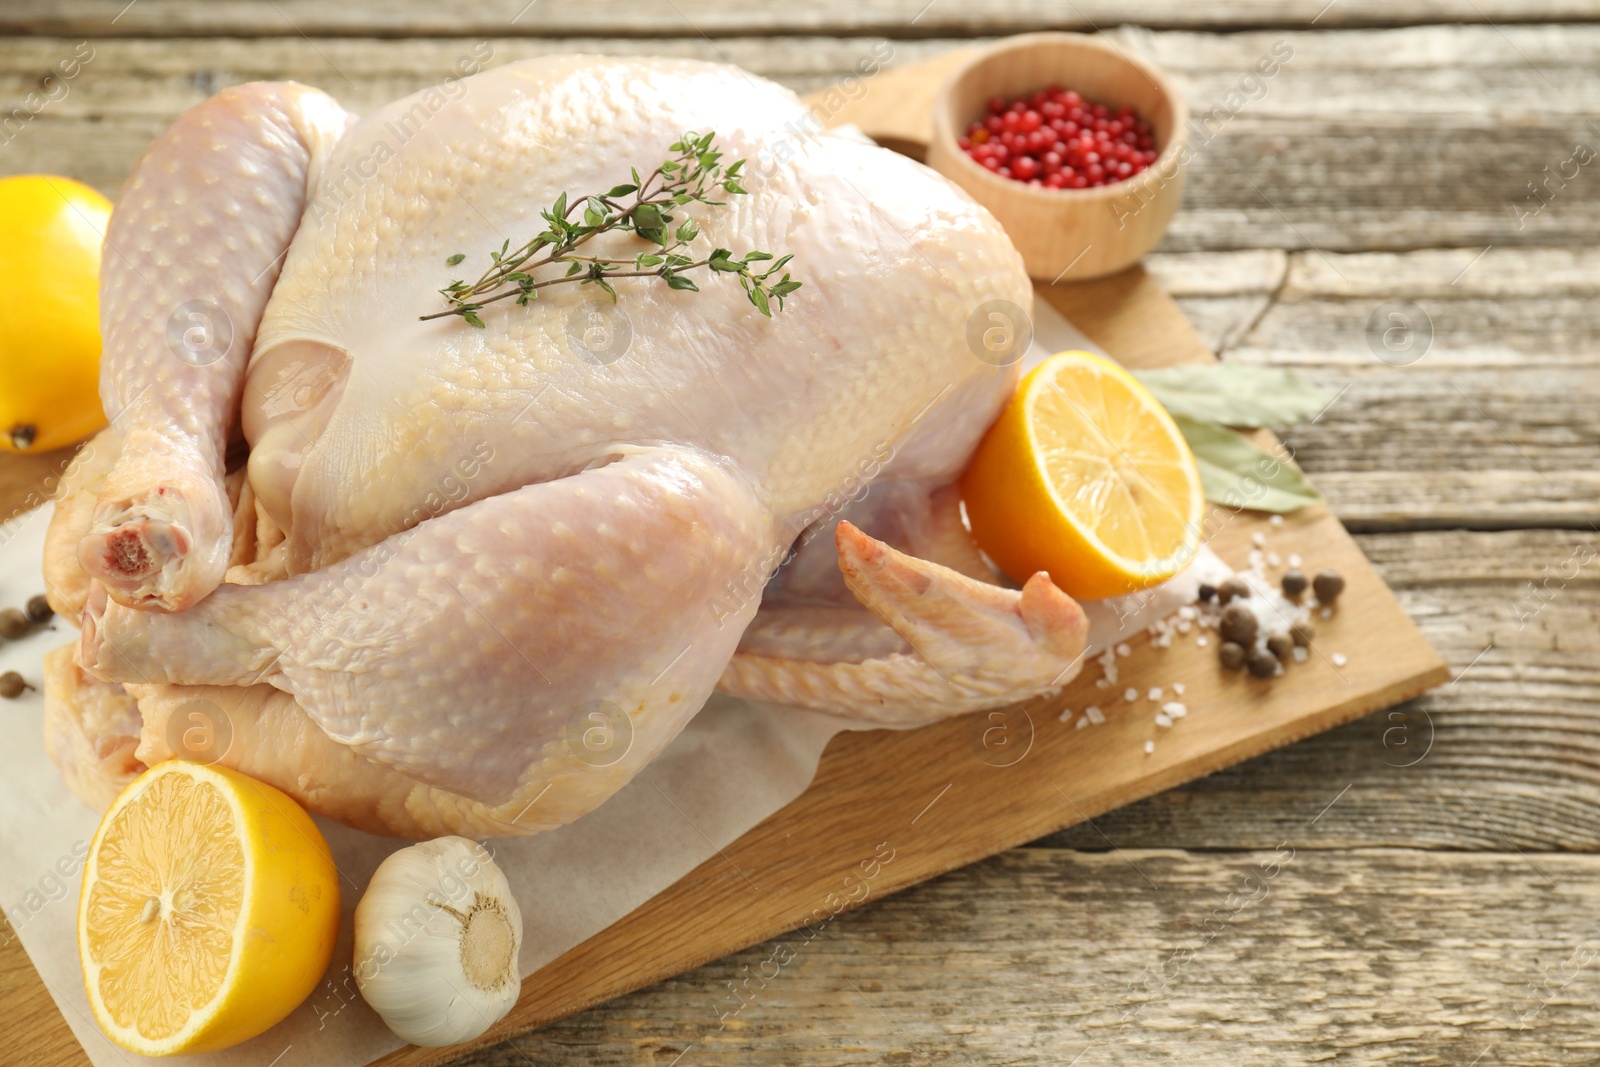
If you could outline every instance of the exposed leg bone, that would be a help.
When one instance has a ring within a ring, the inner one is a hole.
[[[259,680],[293,695],[318,732],[236,755],[277,779],[303,773],[337,784],[342,800],[351,805],[387,798],[397,775],[407,790],[496,813],[549,787],[550,794],[509,832],[527,832],[567,822],[602,802],[664,748],[709,696],[756,604],[719,605],[721,590],[778,549],[775,525],[744,477],[693,449],[629,449],[614,463],[484,500],[425,522],[326,569],[256,586],[226,585],[183,613],[154,615],[91,599],[84,616],[83,661],[92,672],[129,683],[248,686]],[[370,780],[323,767],[337,749],[385,770],[383,797],[362,795]],[[627,735],[621,752],[591,753],[585,740],[597,726]],[[391,830],[406,834],[433,825],[415,811]]]
[[[186,113],[151,146],[128,181],[108,228],[102,294],[102,397],[112,423],[125,435],[118,461],[107,473],[91,521],[77,551],[82,568],[123,605],[160,611],[180,611],[216,588],[228,565],[233,532],[232,509],[224,484],[224,453],[238,414],[246,367],[261,316],[303,212],[312,175],[346,128],[349,116],[325,94],[290,83],[255,83],[225,90]]]
[[[92,524],[96,503],[108,473],[116,463],[121,451],[121,433],[114,427],[107,427],[81,447],[63,476],[55,494],[54,509],[46,537],[43,565],[47,596],[53,609],[64,618],[77,620],[88,597],[91,579],[78,560],[78,547]]]

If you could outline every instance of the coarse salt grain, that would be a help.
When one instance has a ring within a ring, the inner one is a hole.
[[[1144,747],[1145,754],[1152,754],[1155,746],[1153,741],[1146,741]]]
[[[1187,708],[1184,703],[1175,701],[1167,703],[1162,706],[1162,711],[1172,719],[1183,718],[1187,713]]]
[[[1208,637],[1202,634],[1196,638],[1195,644],[1199,647],[1205,647],[1209,645],[1209,641]]]
[[[1078,720],[1075,726],[1076,729],[1084,729],[1090,724],[1090,720],[1086,717]]]
[[[1294,660],[1301,663],[1306,662],[1309,657],[1309,651],[1304,647],[1296,646],[1292,652]]]
[[[1136,689],[1130,687],[1124,690],[1123,696],[1126,701],[1131,702],[1137,701],[1138,697],[1138,693]]]
[[[1106,678],[1101,678],[1096,680],[1095,684],[1097,689],[1108,689],[1111,683]]]
[[[1319,615],[1324,619],[1330,619],[1333,613],[1331,608],[1322,608]]]
[[[1158,713],[1155,717],[1156,724],[1161,727],[1170,727],[1173,720],[1163,713]]]
[[[1118,656],[1125,657],[1131,655],[1131,646],[1126,643],[1121,643],[1115,646],[1115,651]]]
[[[1060,713],[1058,717],[1058,721],[1065,722],[1070,720],[1073,716],[1075,714],[1073,709],[1069,708],[1064,708]]]
[[[1285,520],[1282,514],[1273,514],[1269,520],[1270,524],[1274,526],[1282,526]]]
[[[1332,663],[1337,667],[1342,667],[1346,665],[1348,661],[1347,657],[1343,653],[1334,652],[1330,658]]]
[[[1148,692],[1148,699],[1154,702],[1160,701],[1163,695],[1163,691],[1161,687],[1151,687]]]
[[[1275,568],[1280,566],[1282,562],[1281,556],[1275,551],[1267,553],[1267,559],[1268,565]]]
[[[1292,553],[1288,558],[1288,565],[1292,568],[1299,568],[1302,564],[1302,557],[1296,553]]]
[[[1265,537],[1263,533],[1259,531],[1253,533],[1251,538],[1252,544],[1259,548],[1264,546],[1265,542]]]
[[[1184,683],[1178,682],[1173,684],[1172,688],[1174,693],[1175,694],[1180,696],[1184,694],[1186,687]]]
[[[1101,710],[1098,706],[1090,706],[1085,709],[1085,717],[1092,723],[1099,724],[1104,722],[1104,716]]]
[[[1188,620],[1181,620],[1176,627],[1177,631],[1181,634],[1185,634],[1191,631],[1194,625]]]

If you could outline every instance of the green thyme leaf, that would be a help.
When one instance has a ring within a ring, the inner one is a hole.
[[[785,297],[801,286],[786,273],[772,283],[793,257],[755,249],[740,255],[721,247],[702,259],[687,249],[702,236],[699,219],[676,217],[679,207],[695,202],[716,208],[725,204],[711,195],[719,190],[739,195],[747,192],[736,179],[742,172],[745,160],[725,161],[725,154],[715,145],[715,133],[686,131],[672,145],[674,155],[641,179],[638,168],[630,168],[632,182],[615,185],[607,193],[572,196],[564,190],[539,214],[548,226],[515,250],[507,238],[498,250],[488,251],[489,267],[475,281],[455,280],[438,292],[451,307],[420,318],[459,315],[474,328],[484,328],[480,310],[488,303],[510,298],[523,307],[536,300],[538,288],[563,282],[598,285],[616,300],[613,278],[661,278],[673,290],[700,291],[696,283],[681,274],[709,264],[712,273],[733,273],[755,308],[770,318],[774,301],[781,311]],[[660,250],[601,256],[580,246],[603,232],[630,233]],[[541,274],[540,270],[566,264],[562,278]],[[465,252],[449,256],[446,266],[455,267],[466,260]],[[631,203],[619,204],[612,199],[631,196]]]

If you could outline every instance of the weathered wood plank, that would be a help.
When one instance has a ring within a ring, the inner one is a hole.
[[[1486,128],[1533,119],[1590,118],[1600,89],[1600,26],[1493,27],[1478,25],[1339,32],[1274,31],[1232,34],[1163,32],[1128,26],[1107,32],[1106,40],[1160,64],[1182,87],[1211,132],[1237,117],[1319,117],[1429,126],[1444,121]],[[806,89],[838,79],[865,57],[890,67],[912,63],[968,43],[946,38],[733,37],[713,40],[690,32],[658,37],[414,37],[405,39],[329,38],[118,40],[88,34],[80,76],[67,78],[71,92],[51,104],[58,114],[171,113],[199,99],[206,85],[193,83],[196,72],[219,83],[276,76],[324,80],[359,110],[435,83],[461,58],[484,57],[480,44],[492,49],[485,66],[550,53],[656,54],[721,59]],[[76,50],[79,38],[13,38],[3,43],[7,64],[0,71],[0,100],[23,95]],[[1274,75],[1240,83],[1266,57],[1282,63]],[[1237,114],[1213,114],[1222,106]]]
[[[731,4],[723,0],[680,0],[666,5],[641,5],[621,0],[592,0],[583,4],[531,3],[527,0],[489,0],[448,8],[422,0],[359,0],[333,5],[308,0],[67,0],[41,8],[16,7],[0,12],[0,32],[13,34],[172,37],[222,35],[248,37],[295,36],[473,36],[523,33],[550,36],[609,36],[866,34],[974,36],[1052,29],[1085,30],[1128,23],[1157,27],[1238,29],[1255,26],[1336,27],[1405,25],[1430,22],[1499,23],[1582,21],[1600,18],[1600,7],[1591,0],[1541,0],[1537,4],[1508,0],[1342,0],[1332,5],[1323,0],[1141,0],[1135,3],[1092,0],[1063,4],[1050,0],[876,0],[823,0],[801,6],[767,3]]]
[[[1590,118],[1600,107],[1600,26],[1475,26],[1370,31],[1207,34],[1126,30],[1114,35],[1120,46],[1155,57],[1174,71],[1202,125],[1184,206],[1163,248],[1176,251],[1238,247],[1358,250],[1518,244],[1592,246],[1600,236],[1600,183],[1590,181],[1592,165],[1571,164],[1575,144],[1596,141]],[[177,112],[220,86],[256,77],[290,77],[325,86],[360,110],[437,81],[479,41],[311,39],[290,35],[266,40],[95,40],[95,57],[26,123],[5,133],[0,171],[64,171],[113,193],[150,137]],[[728,59],[803,90],[834,81],[883,44],[875,38],[713,39],[687,34],[657,39],[489,38],[496,62],[574,48]],[[72,53],[75,38],[0,40],[0,98],[9,108],[23,105],[50,68]],[[952,40],[890,40],[893,63],[910,62],[956,44]],[[1245,75],[1277,46],[1294,51],[1274,78],[1250,81]],[[1529,191],[1528,182],[1548,182],[1547,207]]]
[[[1593,469],[1600,433],[1592,414],[1600,392],[1600,257],[1585,249],[1466,249],[1352,255],[1293,253],[1277,271],[1269,253],[1153,255],[1148,265],[1216,350],[1235,360],[1297,366],[1333,389],[1348,389],[1317,424],[1295,427],[1285,436],[1345,523],[1360,528],[1550,525],[1583,526],[1600,521],[1600,477]],[[1379,360],[1387,304],[1407,301],[1425,350],[1413,365],[1397,367]]]
[[[1600,676],[1600,533],[1563,531],[1487,533],[1447,532],[1357,536],[1358,543],[1455,673],[1455,682],[1393,712],[1375,715],[1116,812],[1046,839],[1041,844],[1099,849],[1110,841],[1121,847],[1269,848],[1282,838],[1296,811],[1323,795],[1351,786],[1339,805],[1319,823],[1318,848],[1402,847],[1451,849],[1600,851]],[[1471,796],[1473,807],[1466,807],[1458,790]]]
[[[807,942],[802,933],[779,938],[459,1062],[459,1067],[658,1065],[960,1063],[1232,1066],[1239,1063],[1484,1064],[1567,1067],[1594,1057],[1593,1004],[1600,991],[1594,911],[1600,903],[1600,857],[1316,851],[1334,789],[1303,802],[1268,850],[1231,855],[1134,850],[1096,854],[1046,849],[1012,851],[836,919]]]

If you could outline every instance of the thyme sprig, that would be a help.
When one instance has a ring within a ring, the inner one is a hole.
[[[793,257],[756,250],[738,256],[721,246],[699,259],[685,251],[701,234],[693,217],[677,220],[678,209],[692,203],[723,207],[716,194],[747,195],[740,181],[744,159],[723,166],[711,131],[703,135],[689,131],[669,147],[676,154],[642,178],[636,168],[631,171],[631,182],[612,187],[608,192],[571,198],[564,192],[540,215],[548,227],[513,252],[508,238],[498,251],[490,251],[491,265],[474,283],[458,279],[439,291],[451,308],[419,317],[424,321],[455,315],[477,329],[485,326],[478,312],[488,304],[511,298],[521,307],[537,300],[539,289],[565,283],[593,284],[617,300],[613,279],[659,277],[673,290],[698,291],[698,285],[685,273],[702,267],[737,277],[751,303],[767,318],[784,306],[785,298],[802,286],[783,270]],[[605,232],[631,232],[655,247],[624,258],[577,254],[594,237]],[[562,276],[537,277],[535,271],[566,265]],[[446,266],[458,266],[467,256],[459,252],[446,259]]]

